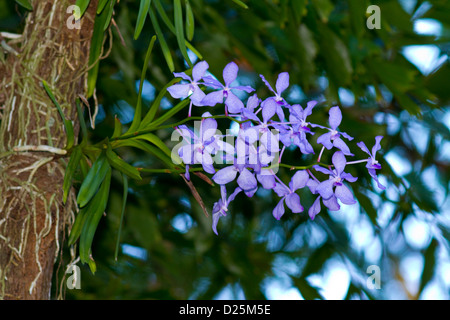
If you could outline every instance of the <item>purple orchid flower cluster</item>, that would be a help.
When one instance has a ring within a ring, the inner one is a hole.
[[[209,112],[203,113],[199,130],[193,130],[185,125],[180,125],[176,129],[183,138],[185,144],[176,151],[186,166],[186,178],[189,179],[190,165],[201,164],[205,172],[213,175],[211,180],[220,185],[221,197],[213,206],[212,228],[216,235],[219,219],[227,215],[230,204],[241,191],[251,198],[260,187],[274,191],[281,199],[273,210],[274,217],[279,220],[285,212],[285,204],[294,213],[302,213],[304,209],[296,191],[306,187],[317,197],[308,211],[310,218],[314,219],[321,210],[321,203],[331,211],[340,211],[340,202],[349,206],[357,202],[346,183],[353,183],[358,179],[345,171],[345,167],[350,164],[365,163],[369,173],[380,189],[385,189],[378,179],[376,171],[382,168],[376,158],[376,152],[381,149],[380,142],[383,136],[377,136],[371,153],[363,142],[356,143],[358,147],[370,156],[365,159],[347,162],[346,156],[354,156],[346,142],[354,138],[339,129],[342,119],[342,114],[338,105],[329,109],[329,127],[311,123],[306,120],[318,102],[309,101],[304,109],[298,104],[291,105],[281,96],[289,86],[289,74],[285,72],[279,74],[274,90],[267,80],[261,75],[261,79],[274,95],[262,101],[255,93],[248,98],[245,105],[238,96],[240,91],[250,94],[255,91],[252,87],[235,85],[239,69],[234,62],[229,63],[223,70],[224,85],[208,72],[209,67],[206,61],[201,61],[192,68],[192,78],[184,73],[174,73],[175,77],[180,77],[183,81],[168,88],[169,92],[174,99],[190,99],[189,118],[193,107],[211,107],[221,104],[225,104],[225,117],[232,119],[239,123],[239,131],[233,139],[234,145],[223,139],[231,136],[218,133],[216,120]],[[287,185],[276,174],[282,155],[287,147],[298,148],[302,154],[315,154],[314,150],[307,138],[316,135],[312,128],[326,131],[315,140],[322,147],[316,164],[311,167],[317,172],[322,174],[326,177],[320,180],[308,169],[296,171]],[[332,165],[324,165],[319,162],[325,149],[336,150],[332,156]],[[227,186],[236,179],[237,186],[231,194],[227,195]],[[219,163],[226,165],[218,170],[213,166]]]

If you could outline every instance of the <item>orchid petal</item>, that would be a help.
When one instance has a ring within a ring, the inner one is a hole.
[[[289,87],[289,76],[288,72],[284,72],[279,74],[276,84],[276,90],[278,95],[279,95]]]
[[[193,80],[197,82],[197,81],[201,80],[201,79],[209,67],[208,63],[206,61],[202,61],[198,63],[193,67],[192,74]]]
[[[240,113],[244,106],[243,102],[234,94],[231,92],[229,92],[228,95],[227,100],[226,98],[225,104],[227,107],[229,112],[232,113]]]
[[[285,199],[287,207],[289,207],[293,213],[299,213],[303,211],[304,209],[300,202],[300,198],[298,194],[294,193],[291,193],[287,195]]]
[[[191,85],[189,84],[177,84],[170,86],[167,90],[173,98],[178,99],[183,99],[189,96],[191,89]]]
[[[334,195],[329,199],[323,199],[323,204],[331,211],[338,211],[340,210],[340,206],[338,202],[337,203],[337,199]]]
[[[244,191],[249,190],[255,189],[257,186],[257,181],[254,175],[249,170],[244,168],[240,173],[239,178],[238,176],[237,182],[240,188],[242,188]]]
[[[262,80],[268,88],[269,90],[275,94],[276,94],[276,93],[273,88],[272,88],[270,84],[265,78],[263,75],[260,75],[260,76]]]
[[[214,119],[210,118],[206,118],[201,121],[200,136],[202,141],[205,142],[207,141],[216,134],[217,128],[217,121]]]
[[[205,106],[214,106],[217,104],[223,103],[223,90],[218,90],[220,91],[215,91],[210,93],[205,96],[201,102],[202,105]]]
[[[272,189],[276,186],[276,182],[274,177],[273,175],[263,174],[257,174],[256,176],[258,181],[259,181],[264,189]]]
[[[228,183],[234,180],[236,177],[238,171],[235,166],[228,166],[218,171],[212,178],[212,180],[218,184],[223,185]]]
[[[353,195],[347,186],[343,185],[339,185],[341,186],[336,186],[335,195],[341,202],[348,205],[354,204],[357,202],[356,201],[353,196]]]
[[[202,101],[205,98],[206,94],[197,86],[194,91],[190,98],[192,102],[195,106],[203,106]]]
[[[317,139],[317,143],[322,145],[329,150],[333,147],[331,140],[332,133],[330,132],[323,134]]]
[[[370,152],[364,142],[361,141],[357,143],[357,145],[362,151],[366,153],[370,156],[372,157],[371,153]]]
[[[315,216],[319,213],[320,213],[321,209],[320,200],[321,196],[317,197],[312,206],[309,208],[308,213],[311,219],[314,220]]]
[[[350,152],[350,150],[344,141],[340,138],[337,138],[333,140],[333,146],[340,150],[346,155],[350,156],[354,156],[354,154]]]
[[[377,151],[381,149],[381,147],[380,143],[383,138],[383,136],[376,136],[375,138],[376,142],[372,149],[372,154],[373,158],[375,158]]]
[[[284,198],[282,198],[276,206],[273,211],[273,215],[278,221],[282,217],[285,211],[284,206]]]
[[[309,175],[307,171],[305,170],[299,170],[301,171],[297,171],[292,178],[290,183],[289,185],[291,189],[291,191],[294,191],[305,187],[306,186],[309,179]]]
[[[332,162],[339,176],[342,173],[345,168],[346,164],[346,159],[343,152],[339,151],[338,151],[334,153],[332,157]]]
[[[329,112],[329,121],[330,127],[335,131],[340,124],[342,120],[342,114],[340,108],[337,106],[333,107],[332,107]]]
[[[333,197],[333,189],[334,181],[331,179],[319,183],[319,184],[316,188],[316,192],[317,192],[325,199],[329,199],[332,195]]]
[[[228,87],[230,86],[232,82],[236,80],[239,68],[238,67],[236,63],[232,62],[230,62],[230,63],[226,65],[223,71],[223,78],[225,82],[225,86]]]

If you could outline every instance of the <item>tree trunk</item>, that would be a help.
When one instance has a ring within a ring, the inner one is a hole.
[[[86,77],[88,66],[89,51],[97,2],[92,0],[87,12],[81,20],[81,29],[69,28],[67,22],[71,15],[66,9],[76,0],[32,0],[33,11],[28,14],[22,37],[9,43],[18,54],[8,53],[6,63],[0,66],[0,106],[3,106],[0,129],[0,299],[49,299],[54,264],[64,240],[64,230],[69,221],[68,217],[73,207],[70,201],[64,206],[62,200],[62,188],[66,161],[64,157],[66,137],[62,120],[41,84],[44,79],[52,89],[65,114],[65,118],[72,120],[77,134],[78,124],[75,103],[76,96],[86,93]]]

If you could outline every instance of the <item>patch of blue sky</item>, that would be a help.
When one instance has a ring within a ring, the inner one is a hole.
[[[154,100],[156,95],[156,90],[154,86],[147,80],[144,80],[143,85],[142,94],[142,98],[150,102]],[[135,83],[136,92],[139,92],[140,80],[137,80]]]
[[[102,122],[106,117],[106,113],[102,104],[99,104],[97,114],[95,119],[95,123],[96,125]]]
[[[352,91],[348,89],[344,88],[339,88],[338,92],[339,96],[342,106],[346,107],[350,107],[354,105],[355,103],[355,97]]]
[[[403,229],[405,237],[406,242],[413,248],[420,250],[425,248],[429,246],[432,236],[430,226],[421,219],[419,220],[416,216],[411,214],[407,217],[403,223]]]
[[[229,284],[222,289],[213,299],[216,300],[245,300],[245,295],[243,290],[241,286],[237,283],[233,284]]]
[[[127,244],[123,244],[121,245],[122,253],[125,255],[141,260],[147,260],[148,254],[147,250],[143,249],[143,248]]]
[[[171,220],[171,224],[174,229],[183,234],[187,233],[195,224],[195,223],[189,214],[185,213],[181,213],[177,215]]]
[[[351,276],[347,266],[338,258],[332,258],[327,261],[323,267],[322,272],[308,276],[307,279],[311,285],[321,288],[320,291],[325,300],[340,300],[344,299],[347,294],[348,289],[350,284]]]
[[[418,292],[421,276],[424,266],[424,258],[422,254],[418,253],[409,253],[401,258],[399,265],[399,269],[400,273],[404,280],[404,284],[409,293],[413,293]]]
[[[439,47],[435,45],[412,45],[403,47],[402,54],[412,63],[425,75],[429,74],[443,64],[448,59],[447,55],[441,53],[441,51]]]
[[[394,172],[397,176],[402,176],[407,174],[411,172],[412,168],[412,166],[410,162],[400,155],[399,151],[395,148],[394,148],[386,154],[384,158],[389,164],[392,168]]]
[[[299,85],[295,84],[290,86],[289,91],[286,97],[287,101],[292,104],[298,104],[302,102],[303,100],[307,98],[305,94]]]
[[[126,124],[131,123],[134,117],[135,109],[124,100],[118,100],[112,107],[112,112],[117,115],[119,119],[122,124]]]

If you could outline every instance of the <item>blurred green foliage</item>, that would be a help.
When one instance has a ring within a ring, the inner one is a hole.
[[[121,218],[123,190],[122,177],[114,171],[106,217],[101,220],[92,246],[98,272],[93,276],[86,265],[82,267],[82,290],[64,290],[65,298],[73,299],[212,299],[228,287],[232,298],[268,299],[267,284],[278,278],[289,287],[297,288],[305,299],[323,298],[327,294],[313,283],[314,276],[330,272],[328,266],[337,261],[347,269],[350,280],[344,297],[350,299],[421,298],[431,281],[449,298],[449,284],[442,273],[449,260],[450,213],[448,209],[450,129],[449,117],[450,43],[450,2],[445,0],[424,1],[370,0],[245,0],[246,10],[238,1],[190,0],[195,28],[188,31],[193,37],[191,43],[208,63],[213,74],[220,76],[223,68],[230,60],[239,63],[242,83],[254,85],[262,98],[269,94],[257,76],[261,73],[273,84],[279,72],[289,71],[291,86],[286,98],[289,102],[302,104],[314,98],[323,101],[311,117],[312,123],[326,123],[329,106],[342,105],[344,131],[371,146],[376,135],[384,135],[381,153],[401,160],[402,172],[395,168],[393,161],[381,160],[383,181],[389,187],[382,193],[373,184],[364,167],[353,166],[349,172],[361,178],[351,186],[360,204],[337,213],[323,211],[312,222],[305,213],[298,214],[286,213],[279,222],[272,217],[272,209],[279,199],[260,191],[255,198],[237,197],[228,216],[220,220],[218,237],[212,233],[211,224],[179,175],[142,173],[142,181],[129,180],[128,197],[121,234],[121,244],[139,248],[146,254],[139,258],[119,252],[118,261],[113,260]],[[138,97],[138,88],[148,44],[154,34],[164,38],[168,46],[158,40],[150,58],[146,79],[156,90],[143,95],[143,112],[146,112],[160,90],[173,78],[167,54],[172,57],[175,71],[180,72],[189,67],[184,61],[184,43],[177,34],[183,25],[174,20],[174,2],[169,0],[152,1],[151,8],[162,30],[155,30],[151,19],[146,19],[138,39],[134,40],[136,22],[140,11],[139,1],[123,0],[115,6],[114,19],[118,27],[111,27],[114,40],[110,56],[100,62],[96,90],[100,110],[95,130],[89,130],[89,141],[97,142],[113,134],[116,113],[124,126],[129,126]],[[402,54],[406,46],[434,45],[446,59],[434,72],[424,74]],[[23,22],[16,12],[14,1],[0,3],[0,30],[19,31]],[[149,155],[130,149],[120,155],[127,163],[146,168],[164,168],[163,164]],[[192,174],[194,183],[208,208],[220,197],[219,190]],[[441,25],[440,36],[419,34],[414,27],[418,19],[432,19]],[[368,265],[381,266],[382,290],[369,290],[366,284]],[[369,30],[366,26],[368,5],[378,5],[381,10],[381,29]],[[308,164],[315,160],[294,152],[283,157],[283,162],[295,165]],[[425,240],[418,246],[408,233],[414,223],[421,224],[425,230]],[[55,281],[60,282],[69,257],[65,255]],[[313,200],[307,192],[299,194],[306,209]],[[164,141],[170,141],[171,130],[161,130],[157,135]],[[419,270],[418,280],[408,278],[408,268]],[[281,178],[287,181],[292,173],[282,168]],[[167,96],[161,104],[169,107],[174,102]],[[186,117],[183,112],[172,119],[173,123]],[[366,156],[353,148],[356,160]],[[200,115],[206,110],[194,108],[194,115]],[[419,263],[406,265],[411,256]]]

